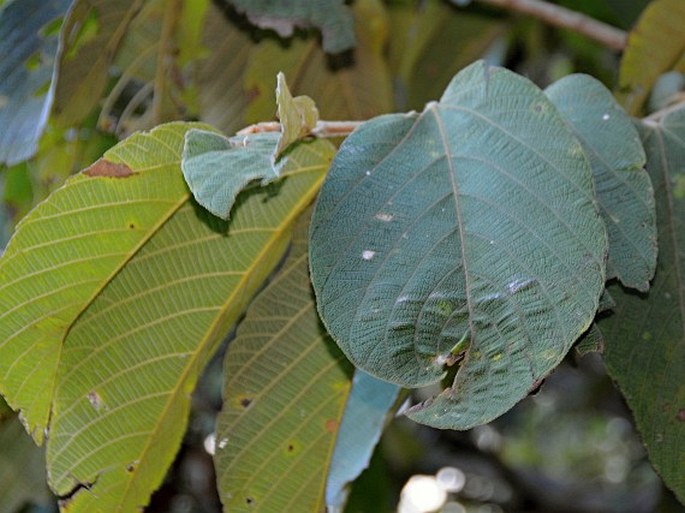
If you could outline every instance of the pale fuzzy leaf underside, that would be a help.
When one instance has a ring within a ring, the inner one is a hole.
[[[655,270],[657,257],[656,218],[654,194],[649,176],[644,169],[646,158],[639,136],[630,118],[616,102],[610,92],[594,78],[584,75],[572,75],[559,80],[544,91],[568,123],[581,142],[592,167],[594,184],[601,215],[607,228],[609,247],[607,266],[607,279],[618,278],[625,286],[646,292]]]
[[[187,133],[182,162],[182,170],[187,183],[197,202],[219,218],[228,219],[237,196],[251,181],[260,180],[263,186],[278,179],[282,168],[287,164],[287,157],[274,164],[274,157],[280,134],[270,132],[236,136],[229,138],[211,131],[199,130],[192,130]]]
[[[489,421],[507,411],[559,363],[576,339],[588,328],[596,312],[605,281],[606,231],[595,206],[591,170],[581,145],[543,92],[523,77],[478,62],[456,75],[439,103],[429,104],[423,113],[382,116],[362,125],[344,142],[324,183],[312,223],[310,253],[313,282],[319,311],[330,333],[355,365],[379,377],[411,388],[442,379],[446,366],[464,357],[453,386],[432,400],[409,411],[410,418],[436,426],[462,429]]]

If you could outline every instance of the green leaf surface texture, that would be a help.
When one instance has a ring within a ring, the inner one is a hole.
[[[655,0],[648,5],[640,17],[637,24],[630,33],[620,66],[617,97],[630,114],[636,115],[642,111],[645,102],[657,81],[662,74],[671,70],[685,72],[685,13],[685,3],[680,0]]]
[[[51,83],[57,49],[57,36],[48,29],[59,21],[71,3],[66,0],[27,0],[12,3],[0,10],[0,99],[0,164],[11,166],[29,158],[36,152],[39,140],[46,123],[52,102]]]
[[[437,382],[445,376],[445,367],[464,357],[452,387],[406,413],[413,419],[438,427],[464,429],[489,421],[507,411],[559,363],[576,339],[591,325],[604,285],[607,236],[594,202],[591,169],[580,144],[546,96],[531,82],[506,70],[476,62],[455,76],[439,103],[428,104],[424,112],[383,116],[362,125],[344,141],[321,191],[312,222],[310,262],[318,309],[329,332],[354,364],[377,377],[411,388]]]
[[[332,69],[328,58],[315,38],[294,38],[286,48],[277,41],[266,39],[259,43],[250,53],[244,77],[244,88],[249,94],[250,99],[245,114],[248,123],[256,123],[274,116],[273,94],[273,78],[280,70],[284,73],[293,94],[309,96],[315,100],[322,119],[337,120],[364,120],[393,110],[393,94],[392,81],[387,63],[384,56],[384,49],[388,39],[388,20],[384,5],[379,0],[357,0],[352,7],[356,25],[358,45],[354,50],[354,61]]]
[[[368,467],[374,449],[378,443],[390,411],[398,396],[400,388],[396,385],[375,378],[360,369],[356,369],[352,383],[352,389],[347,401],[326,484],[326,506],[340,509],[344,507],[348,494],[347,487]]]
[[[59,79],[56,85],[54,105],[54,114],[56,122],[65,127],[77,125],[85,119],[97,105],[107,85],[110,68],[132,21],[143,5],[143,0],[75,0],[70,9],[61,32],[57,66]]]
[[[282,37],[288,37],[292,35],[296,27],[308,28],[312,26],[321,30],[324,50],[329,53],[336,53],[351,49],[355,46],[354,21],[350,9],[344,0],[291,0],[287,2],[274,2],[270,0],[228,0],[239,12],[244,13],[252,23],[262,28],[273,29]]]
[[[657,121],[649,121],[639,126],[647,157],[647,169],[654,184],[658,224],[659,256],[656,273],[648,295],[639,295],[627,292],[616,285],[611,287],[610,291],[615,300],[614,315],[600,321],[599,325],[604,335],[606,345],[604,355],[608,372],[618,385],[632,412],[653,466],[681,501],[685,502],[685,384],[682,377],[685,366],[685,168],[685,109],[680,109]]]
[[[278,169],[272,165],[273,157],[279,138],[278,133],[262,133],[228,138],[214,132],[202,130],[192,130],[187,133],[182,162],[184,176],[196,200],[215,215],[223,219],[228,219],[237,194],[251,181],[260,179],[263,186],[279,177]]]
[[[229,223],[223,222],[187,201],[127,265],[73,326],[65,345],[48,449],[48,463],[52,486],[59,491],[71,489],[77,483],[92,483],[88,491],[78,493],[63,510],[88,512],[135,511],[147,502],[150,492],[159,485],[182,440],[190,405],[190,396],[199,375],[220,342],[262,284],[282,258],[288,244],[294,219],[314,197],[330,161],[331,144],[325,141],[302,150],[299,161],[294,155],[283,172],[283,181],[270,189],[257,185],[242,192]]]
[[[293,158],[283,170],[284,180],[271,188],[254,187],[241,194],[230,224],[217,219],[193,202],[179,168],[185,132],[198,124],[174,123],[131,137],[106,153],[103,159],[69,181],[23,220],[0,263],[0,287],[13,292],[0,294],[3,315],[0,321],[3,392],[14,408],[20,408],[27,427],[39,440],[50,419],[47,459],[50,485],[59,496],[77,492],[62,503],[63,512],[138,512],[161,481],[178,448],[187,420],[191,393],[200,372],[223,337],[286,250],[294,218],[315,196],[330,159],[330,145],[308,146],[303,167]]]
[[[20,222],[0,262],[0,390],[14,409],[20,409],[27,428],[37,441],[41,440],[48,423],[62,350],[67,334],[79,316],[135,253],[188,198],[188,192],[181,174],[176,172],[180,163],[180,150],[186,125],[175,124],[159,128],[148,134],[138,134],[105,154],[103,158],[85,171],[71,178]]]
[[[225,357],[224,407],[217,420],[216,451],[215,459],[220,497],[227,512],[280,512],[320,513],[324,507],[324,487],[351,384],[352,367],[325,331],[318,318],[308,276],[307,253],[307,222],[300,222],[294,234],[292,247],[283,268],[264,291],[251,304]]]
[[[610,92],[597,80],[586,75],[569,75],[551,86],[544,91],[570,125],[575,134],[580,140],[592,167],[596,193],[601,215],[606,225],[609,241],[609,249],[607,265],[607,279],[618,278],[623,285],[646,292],[656,267],[657,250],[654,194],[649,176],[644,169],[646,158],[639,135],[631,120],[613,98]]]

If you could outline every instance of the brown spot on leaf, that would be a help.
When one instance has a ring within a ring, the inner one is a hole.
[[[240,405],[245,408],[247,408],[251,405],[252,401],[252,399],[245,397],[240,400]]]
[[[95,410],[98,411],[101,409],[102,405],[102,400],[98,393],[95,390],[91,391],[87,394],[87,398]]]
[[[250,506],[254,505],[255,501],[252,497],[247,497],[246,499],[246,503],[249,507]]]
[[[683,408],[679,410],[676,419],[681,422],[685,422],[685,408]]]
[[[287,448],[288,452],[293,452],[295,448],[293,444],[289,444]]]
[[[336,432],[338,428],[338,424],[337,420],[333,419],[327,419],[325,423],[325,427],[326,431],[330,433],[334,433]]]
[[[125,164],[119,163],[114,163],[101,158],[85,170],[84,173],[89,176],[94,177],[126,178],[133,174],[133,170]]]
[[[258,98],[261,96],[261,92],[259,88],[257,86],[253,86],[253,87],[246,91],[247,104],[248,103],[249,104],[253,102]]]

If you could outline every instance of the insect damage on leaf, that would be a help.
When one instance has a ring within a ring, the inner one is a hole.
[[[92,177],[126,178],[134,174],[133,170],[125,164],[111,162],[102,158],[83,171],[85,174]]]

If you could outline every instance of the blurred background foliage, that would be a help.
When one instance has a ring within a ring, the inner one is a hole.
[[[539,21],[474,2],[462,7],[440,0],[356,0],[350,3],[355,22],[356,48],[334,55],[324,53],[319,31],[299,29],[285,40],[271,30],[257,28],[226,1],[194,0],[90,0],[35,2],[23,0],[0,0],[0,124],[3,133],[0,137],[0,247],[4,247],[17,221],[70,175],[94,162],[106,149],[133,132],[175,119],[200,119],[230,134],[249,124],[275,118],[274,92],[276,72],[284,71],[293,93],[312,96],[325,120],[364,119],[392,111],[421,110],[426,102],[437,99],[454,73],[479,57],[526,75],[542,87],[569,73],[584,71],[616,89],[621,55],[571,31],[552,28]],[[398,417],[389,426],[368,468],[353,486],[347,513],[379,513],[395,511],[402,486],[413,474],[433,475],[447,466],[462,480],[452,494],[444,513],[553,512],[685,512],[652,471],[622,398],[608,378],[598,355],[571,355],[538,391],[496,422],[465,432],[438,431]],[[221,400],[221,353],[214,358],[196,392],[190,426],[177,460],[146,511],[182,513],[220,512],[211,459],[206,447]],[[56,512],[56,502],[46,488],[42,450],[32,445],[13,413],[0,401],[0,512]],[[632,27],[649,0],[562,0],[555,2],[626,30]],[[31,112],[11,108],[22,83],[35,107]],[[16,23],[48,10],[50,15],[33,22]],[[12,153],[18,146],[34,148],[31,155]],[[17,42],[33,39],[30,48],[16,49]]]

